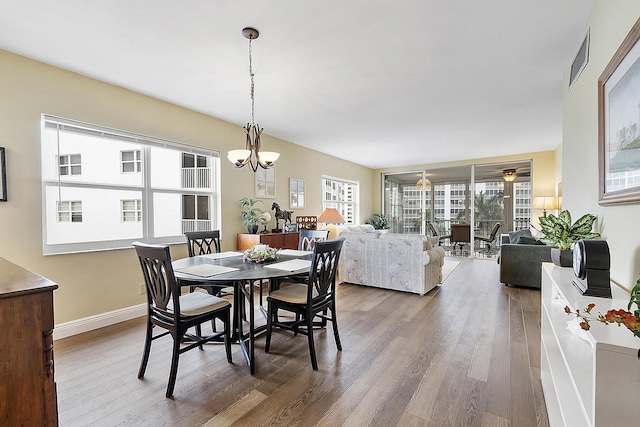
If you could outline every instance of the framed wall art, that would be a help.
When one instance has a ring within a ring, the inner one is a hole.
[[[0,147],[0,201],[7,201],[6,172],[5,147]]]
[[[275,167],[271,167],[266,170],[259,166],[255,174],[255,192],[256,198],[276,198],[276,176]]]
[[[614,55],[598,80],[599,178],[599,205],[607,205],[640,202],[640,42],[640,19],[639,19]]]
[[[290,184],[290,208],[303,208],[305,205],[305,181],[301,179],[290,178],[289,182]]]

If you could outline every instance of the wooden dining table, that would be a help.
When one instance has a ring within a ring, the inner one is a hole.
[[[254,284],[269,280],[269,291],[277,289],[280,278],[308,272],[313,252],[303,251],[283,250],[277,260],[257,263],[252,261],[243,261],[243,252],[229,252],[191,257],[176,260],[172,262],[175,276],[183,286],[189,286],[198,281],[199,286],[204,286],[208,283],[214,284],[222,282],[233,282],[234,296],[232,341],[239,344],[249,368],[251,375],[255,374],[255,339],[258,334],[266,330],[266,325],[255,326],[255,315]],[[246,300],[248,304],[248,332],[244,331],[243,307]],[[279,265],[285,265],[286,261],[292,268],[305,263],[305,267],[293,270],[287,269],[273,268]],[[266,319],[266,311],[261,307],[262,311]],[[201,275],[213,272],[213,275]],[[220,272],[227,269],[230,271]]]

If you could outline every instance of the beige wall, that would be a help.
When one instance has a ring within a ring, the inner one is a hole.
[[[6,147],[8,195],[9,201],[0,205],[0,256],[49,278],[61,286],[55,293],[55,319],[58,324],[143,303],[139,288],[142,278],[133,250],[121,250],[42,257],[42,236],[40,164],[40,117],[44,113],[217,150],[221,153],[223,250],[235,250],[235,233],[245,231],[238,217],[237,199],[254,195],[254,174],[249,168],[235,169],[226,159],[226,151],[244,146],[243,130],[238,126],[126,90],[0,50],[0,146]],[[325,155],[266,135],[262,141],[266,149],[280,152],[281,156],[277,163],[277,201],[288,208],[288,179],[292,177],[307,180],[307,208],[296,210],[294,215],[321,215],[321,175],[326,174],[358,181],[361,186],[361,216],[371,213],[372,170]],[[186,256],[185,245],[178,245],[171,248],[174,259]],[[265,200],[268,209],[272,200]]]
[[[563,181],[563,205],[576,217],[588,212],[597,215],[598,219],[596,226],[609,243],[611,255],[611,278],[627,288],[633,287],[640,271],[640,227],[637,222],[640,217],[640,204],[601,207],[598,203],[598,135],[597,82],[598,78],[640,15],[640,3],[636,0],[597,0],[594,12],[589,22],[590,32],[590,47],[588,63],[570,92],[567,89],[569,77],[565,76],[563,111],[563,152],[562,159]]]

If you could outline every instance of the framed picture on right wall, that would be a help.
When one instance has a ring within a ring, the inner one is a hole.
[[[598,80],[599,177],[599,205],[607,205],[640,202],[640,42],[640,19],[639,19],[614,55]]]

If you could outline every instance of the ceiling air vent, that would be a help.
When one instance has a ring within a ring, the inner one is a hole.
[[[586,34],[582,43],[572,63],[570,72],[569,85],[569,91],[576,81],[587,64],[589,55],[589,30],[587,30]]]

